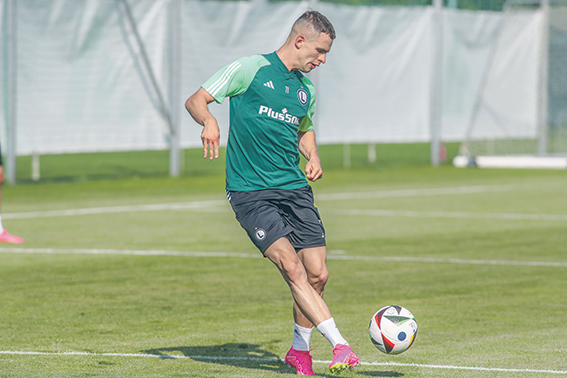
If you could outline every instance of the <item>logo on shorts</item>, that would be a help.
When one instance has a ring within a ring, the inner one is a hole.
[[[304,106],[306,105],[308,100],[308,96],[307,92],[303,89],[299,89],[297,92],[298,99],[300,103]]]
[[[264,229],[257,229],[255,233],[256,238],[260,241],[264,240],[266,236],[266,233]]]

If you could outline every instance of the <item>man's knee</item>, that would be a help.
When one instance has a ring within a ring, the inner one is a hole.
[[[283,271],[285,271],[285,275],[289,278],[288,283],[292,283],[297,284],[301,282],[306,280],[306,273],[304,268],[301,262],[297,259],[295,260],[285,261],[283,265]]]
[[[311,248],[300,251],[298,255],[306,269],[309,282],[314,289],[321,294],[323,291],[329,277],[329,272],[326,265],[326,247],[318,247],[316,248]]]
[[[323,292],[325,286],[327,282],[329,277],[329,272],[325,265],[322,270],[319,271],[314,274],[310,273],[308,278],[311,285],[316,291],[320,293]]]
[[[290,284],[306,280],[307,275],[304,267],[302,263],[298,258],[293,247],[291,245],[287,239],[283,238],[277,241],[265,251],[265,256],[267,257],[277,266],[285,280]]]

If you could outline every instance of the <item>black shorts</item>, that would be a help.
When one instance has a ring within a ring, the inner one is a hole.
[[[288,190],[280,189],[271,189],[252,191],[227,191],[227,196],[237,219],[242,227],[247,233],[250,239],[263,254],[273,243],[282,237],[286,237],[297,251],[307,248],[326,246],[325,231],[318,211],[314,204],[313,191],[309,185],[301,188]]]

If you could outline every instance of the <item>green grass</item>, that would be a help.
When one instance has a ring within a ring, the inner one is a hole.
[[[53,182],[75,182],[99,180],[112,180],[136,177],[141,178],[167,176],[169,171],[169,151],[136,151],[132,152],[95,153],[51,155],[39,155],[40,169],[40,183]],[[430,166],[430,146],[426,143],[414,143],[412,144],[377,144],[375,148],[376,160],[370,164],[368,160],[368,144],[353,144],[350,148],[350,158],[351,168],[372,169],[378,169],[414,166]],[[221,148],[219,159],[211,162],[202,158],[203,151],[199,149],[185,149],[181,155],[181,176],[197,176],[223,174],[224,168],[225,148]],[[321,145],[319,150],[325,169],[339,169],[344,167],[345,153],[343,145]],[[33,184],[32,175],[32,156],[22,156],[17,158],[17,182],[21,184]],[[447,165],[458,152],[458,143],[447,143]]]
[[[22,180],[22,185],[3,187],[3,223],[9,231],[24,238],[23,245],[0,245],[0,351],[44,352],[53,354],[0,354],[0,377],[292,377],[294,372],[281,361],[291,343],[292,325],[290,292],[271,263],[262,258],[66,253],[75,250],[108,250],[242,253],[259,256],[224,201],[223,162],[201,161],[198,150],[187,151],[194,174],[185,174],[177,179],[166,177],[167,169],[150,169],[150,156],[126,159],[122,154],[115,155],[117,166],[129,166],[131,174],[108,174],[109,170],[101,168],[98,174],[80,173],[76,155],[48,168],[45,162],[46,177],[38,183]],[[343,377],[527,377],[559,376],[545,372],[447,369],[430,367],[434,365],[463,367],[567,371],[567,303],[564,292],[567,266],[493,265],[486,261],[567,263],[565,248],[567,244],[567,175],[562,171],[456,169],[446,165],[438,168],[429,167],[426,147],[418,146],[381,146],[377,165],[365,162],[365,146],[352,149],[352,170],[342,169],[341,145],[322,149],[326,176],[313,186],[327,233],[331,277],[324,295],[342,332],[365,363],[377,362],[383,365],[363,365]],[[419,335],[411,349],[397,357],[378,353],[368,339],[367,328],[371,314],[386,304],[400,304],[412,310],[419,324]],[[58,210],[191,202],[213,200],[205,207],[189,209],[116,212],[84,215],[14,218],[15,213]],[[330,345],[315,331],[312,339],[313,355],[316,361],[330,360]],[[555,215],[557,220],[506,219],[502,214]],[[477,192],[442,194],[424,190],[459,187],[483,189]],[[318,376],[330,376],[325,363],[314,363]],[[486,263],[451,263],[451,259],[480,260]],[[146,358],[139,354],[166,355],[185,358]],[[338,193],[359,193],[336,200],[329,196]],[[66,355],[62,352],[88,352],[88,355]]]

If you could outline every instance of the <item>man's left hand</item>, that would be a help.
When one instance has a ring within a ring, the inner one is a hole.
[[[307,179],[308,179],[313,182],[317,181],[319,179],[323,176],[323,173],[320,161],[317,159],[313,159],[309,161],[308,161],[305,167],[305,172]]]

